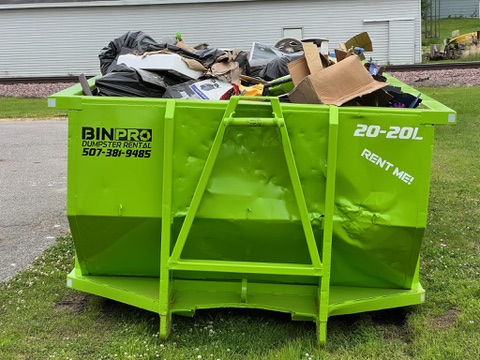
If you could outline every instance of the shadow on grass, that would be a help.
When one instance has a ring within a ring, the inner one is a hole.
[[[245,355],[253,353],[265,353],[277,347],[290,343],[298,343],[315,347],[317,343],[316,334],[316,327],[314,321],[292,321],[290,314],[264,310],[252,309],[224,308],[220,309],[197,310],[193,317],[173,316],[171,333],[165,344],[173,344],[179,348],[189,349],[193,347],[208,347],[219,344],[229,344]],[[399,342],[405,344],[411,343],[408,327],[408,318],[412,311],[413,307],[408,307],[364,313],[331,317],[328,322],[327,344],[333,344],[346,350],[351,350],[362,343],[367,343],[372,339],[382,339],[386,342]],[[155,336],[159,330],[159,315],[111,300],[89,295],[89,307],[97,309],[99,317],[113,327],[125,325],[130,328],[138,326],[138,331],[148,331],[147,336]]]

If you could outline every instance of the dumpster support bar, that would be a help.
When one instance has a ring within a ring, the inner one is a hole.
[[[267,98],[272,109],[272,118],[252,117],[235,117],[235,111],[240,101],[240,97],[233,97],[230,101],[218,129],[183,223],[171,254],[170,249],[172,215],[169,211],[171,203],[172,171],[173,128],[172,124],[173,112],[167,106],[165,121],[163,212],[162,231],[160,291],[160,315],[161,319],[160,336],[165,339],[169,334],[170,316],[169,304],[175,296],[170,288],[170,271],[176,270],[233,273],[268,274],[286,276],[311,276],[318,277],[318,291],[316,297],[316,313],[318,337],[320,343],[326,343],[326,326],[328,315],[329,285],[330,268],[325,268],[325,264],[330,265],[333,213],[333,207],[337,137],[338,109],[331,110],[329,130],[329,142],[327,168],[327,186],[326,190],[327,200],[331,202],[327,207],[325,217],[325,228],[322,249],[323,265],[311,223],[286,124],[277,98]],[[225,131],[230,126],[278,127],[286,163],[299,213],[311,264],[294,264],[236,261],[196,259],[182,259],[181,255],[208,184],[224,139]],[[237,305],[247,307],[248,293],[246,283],[243,280]],[[297,314],[299,318],[307,315]]]

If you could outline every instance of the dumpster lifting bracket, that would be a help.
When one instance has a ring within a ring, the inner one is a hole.
[[[303,311],[309,307],[296,308],[292,300],[295,294],[289,294],[291,285],[284,285],[286,297],[292,305],[286,308],[283,303],[281,307],[272,298],[256,305],[247,304],[247,281],[243,279],[239,288],[240,297],[234,301],[229,298],[223,303],[223,307],[241,307],[246,308],[259,307],[267,309],[292,312],[292,316],[298,318],[312,318],[316,320],[318,341],[323,345],[326,340],[326,326],[328,317],[329,299],[331,246],[332,237],[338,127],[338,109],[330,106],[327,164],[326,198],[322,252],[322,264],[310,221],[307,206],[295,161],[292,147],[278,98],[260,98],[269,101],[272,108],[272,118],[249,117],[234,117],[236,108],[240,101],[241,97],[232,97],[221,121],[183,223],[173,249],[170,254],[171,228],[173,217],[171,212],[172,194],[174,120],[175,100],[168,101],[165,113],[164,165],[161,256],[159,297],[160,337],[167,338],[170,330],[172,312],[189,313],[188,306],[181,306],[182,302],[175,299],[174,289],[187,285],[189,281],[172,280],[170,272],[172,270],[284,275],[297,275],[318,277],[319,283],[311,297],[317,298],[315,304],[310,306],[310,311]],[[213,170],[226,130],[230,126],[278,127],[285,158],[294,194],[297,204],[310,258],[312,264],[269,263],[263,262],[181,259],[181,255]],[[219,289],[219,282],[202,281],[202,288],[209,284],[215,289]],[[303,286],[301,298],[312,292],[312,286]],[[189,308],[210,308],[214,305],[196,305]],[[188,303],[183,295],[183,304]],[[278,288],[283,285],[275,284]]]

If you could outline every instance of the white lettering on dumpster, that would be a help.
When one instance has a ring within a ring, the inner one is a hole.
[[[391,174],[407,184],[411,185],[414,179],[414,177],[408,173],[402,170],[387,160],[369,150],[366,148],[362,151],[361,156],[382,169],[386,171],[391,173]]]
[[[388,139],[411,140],[423,140],[423,136],[419,136],[419,127],[410,127],[406,126],[402,127],[396,126],[391,126],[387,129],[377,125],[356,124],[358,125],[354,132],[353,137],[360,137],[375,138],[383,136]]]

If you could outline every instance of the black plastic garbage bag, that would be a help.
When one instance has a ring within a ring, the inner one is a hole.
[[[136,51],[141,54],[147,50],[149,46],[158,45],[156,41],[148,35],[140,31],[130,31],[111,41],[107,46],[103,48],[98,56],[100,61],[100,67],[102,75],[104,75],[111,71],[108,69],[112,66],[116,65],[116,58],[121,54],[128,53],[134,51]]]
[[[393,100],[391,102],[391,107],[408,108],[417,108],[422,101],[420,97],[421,93],[416,97],[412,95],[407,93],[403,93],[389,92],[389,94],[393,96]]]
[[[259,77],[265,80],[269,81],[280,78],[284,76],[291,74],[288,69],[288,63],[299,58],[303,55],[303,52],[298,52],[298,53],[281,56],[275,58],[268,63],[263,68],[258,74]]]
[[[211,49],[195,50],[192,51],[175,45],[169,44],[158,44],[154,45],[148,46],[148,51],[154,51],[161,50],[167,48],[170,52],[175,53],[183,57],[192,59],[196,60],[202,64],[207,69],[212,66],[217,58],[226,54],[226,51],[214,48]]]
[[[133,52],[140,54],[148,52],[160,51],[166,49],[170,52],[175,53],[183,57],[196,60],[202,64],[207,69],[211,67],[216,61],[220,57],[226,54],[226,51],[214,48],[210,49],[194,50],[190,50],[182,46],[177,46],[178,43],[175,36],[165,36],[158,42],[142,31],[130,31],[111,41],[107,46],[103,48],[98,56],[100,61],[100,68],[102,75],[109,73],[112,67],[117,64],[116,59],[121,55]]]
[[[235,58],[234,61],[238,63],[242,74],[250,76],[251,74],[251,70],[250,65],[248,59],[248,55],[249,54],[244,51],[240,51]]]
[[[408,93],[404,93],[400,87],[398,87],[389,85],[384,88],[385,92],[386,90],[393,98],[390,103],[390,107],[407,108],[415,108],[419,106],[422,101],[421,97],[420,99],[421,94],[419,93],[417,97]]]
[[[152,72],[144,70],[137,70],[121,64],[112,66],[109,73],[97,79],[95,83],[98,96],[111,96],[134,97],[162,97],[165,92],[167,87],[172,81],[171,79],[164,77]]]

